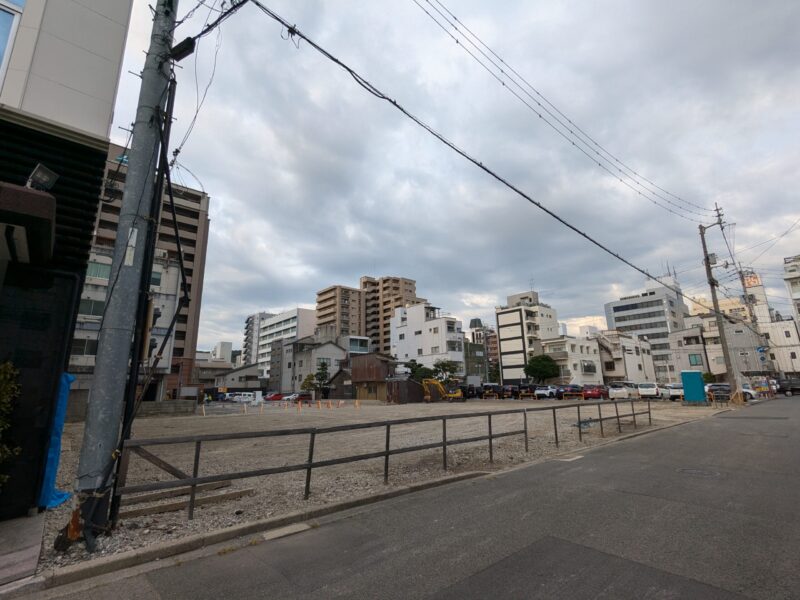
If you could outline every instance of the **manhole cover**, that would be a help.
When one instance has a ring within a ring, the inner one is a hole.
[[[698,477],[702,477],[709,478],[719,477],[720,473],[716,471],[704,469],[690,468],[681,468],[676,471],[681,472],[681,473]]]

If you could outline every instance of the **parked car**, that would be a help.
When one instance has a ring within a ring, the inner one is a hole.
[[[583,388],[584,399],[594,399],[599,400],[608,399],[609,395],[608,388],[602,385],[584,385]]]
[[[251,403],[255,398],[255,394],[252,392],[238,392],[233,395],[232,400],[233,402],[242,403]]]
[[[661,398],[661,393],[658,384],[649,382],[648,382],[638,384],[638,394],[640,398]]]
[[[495,394],[499,397],[502,397],[502,388],[499,384],[491,383],[485,383],[482,387],[481,397],[483,398],[486,394]]]
[[[678,383],[672,383],[665,385],[662,389],[662,396],[666,399],[673,401],[679,401],[683,399],[684,392],[683,391],[683,385]]]
[[[513,385],[503,385],[502,388],[502,398],[507,398],[518,399],[520,391],[519,386]]]
[[[551,385],[539,385],[541,386],[536,386],[534,392],[537,398],[555,398],[559,389],[555,386]]]
[[[638,391],[637,384],[625,381],[609,382],[608,389],[608,397],[615,400],[622,399],[628,399],[637,395]]]
[[[731,392],[730,384],[724,383],[713,383],[706,385],[706,393],[719,394],[729,396]],[[756,398],[756,392],[750,388],[750,383],[742,383],[742,392],[746,401],[752,400]]]
[[[790,379],[788,380],[779,380],[777,383],[778,391],[786,396],[791,396],[796,394],[800,394],[800,379]]]
[[[284,399],[284,395],[282,393],[278,392],[268,392],[265,396],[265,401],[280,401]]]
[[[583,390],[583,386],[576,384],[568,384],[557,388],[556,395],[557,399],[563,399],[565,394],[580,394]]]

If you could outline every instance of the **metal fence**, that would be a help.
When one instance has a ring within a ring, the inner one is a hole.
[[[499,438],[522,435],[526,453],[529,445],[528,426],[528,413],[551,411],[555,444],[559,447],[557,411],[576,409],[578,437],[582,442],[585,427],[595,423],[599,423],[601,436],[605,437],[604,422],[616,419],[618,432],[622,432],[622,418],[632,417],[634,428],[637,427],[636,415],[648,415],[648,423],[652,424],[649,399],[646,410],[637,411],[633,400],[616,400],[610,401],[586,402],[548,407],[523,408],[493,411],[408,418],[324,427],[311,427],[253,432],[228,433],[165,437],[148,439],[130,439],[124,442],[119,479],[116,494],[121,495],[189,487],[188,519],[193,518],[197,486],[207,484],[298,471],[306,471],[304,498],[309,497],[313,469],[367,460],[384,458],[384,483],[388,483],[390,457],[394,455],[441,448],[443,470],[448,468],[448,446],[488,441],[489,461],[494,459],[494,441]],[[303,463],[203,476],[199,476],[202,443],[209,442],[274,437],[298,436],[309,435],[307,461]],[[382,450],[368,453],[314,461],[315,443],[318,435],[376,428],[385,428],[385,443]],[[392,427],[425,422],[441,422],[441,441],[396,448],[391,447]],[[194,444],[193,468],[190,475],[148,451],[146,447],[172,444]],[[131,452],[173,476],[173,480],[127,485],[127,475]],[[455,439],[447,437],[447,421],[482,418],[487,419],[487,434]],[[493,418],[501,415],[521,415],[521,428],[500,432],[493,432]],[[597,406],[597,417],[582,418],[582,411]],[[614,405],[614,414],[603,416],[602,407]],[[619,404],[630,404],[631,412],[620,414]]]

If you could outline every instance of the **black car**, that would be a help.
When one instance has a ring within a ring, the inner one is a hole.
[[[495,384],[491,383],[483,384],[481,398],[485,397],[488,394],[495,394],[498,398],[502,396],[502,386]]]
[[[778,392],[783,394],[786,396],[791,396],[796,394],[800,394],[800,379],[792,379],[788,380],[778,380]]]
[[[506,398],[519,399],[520,390],[519,386],[513,385],[504,385],[502,388],[502,393],[501,397]]]
[[[579,394],[583,392],[583,386],[575,384],[568,384],[570,385],[561,386],[557,388],[556,397],[559,399],[563,399],[565,394]]]

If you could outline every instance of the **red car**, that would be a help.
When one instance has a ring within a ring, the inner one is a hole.
[[[601,400],[608,399],[608,390],[606,386],[600,385],[584,385],[583,390],[584,399],[590,399]]]
[[[283,394],[279,392],[269,392],[264,396],[265,401],[279,401],[283,400]]]

